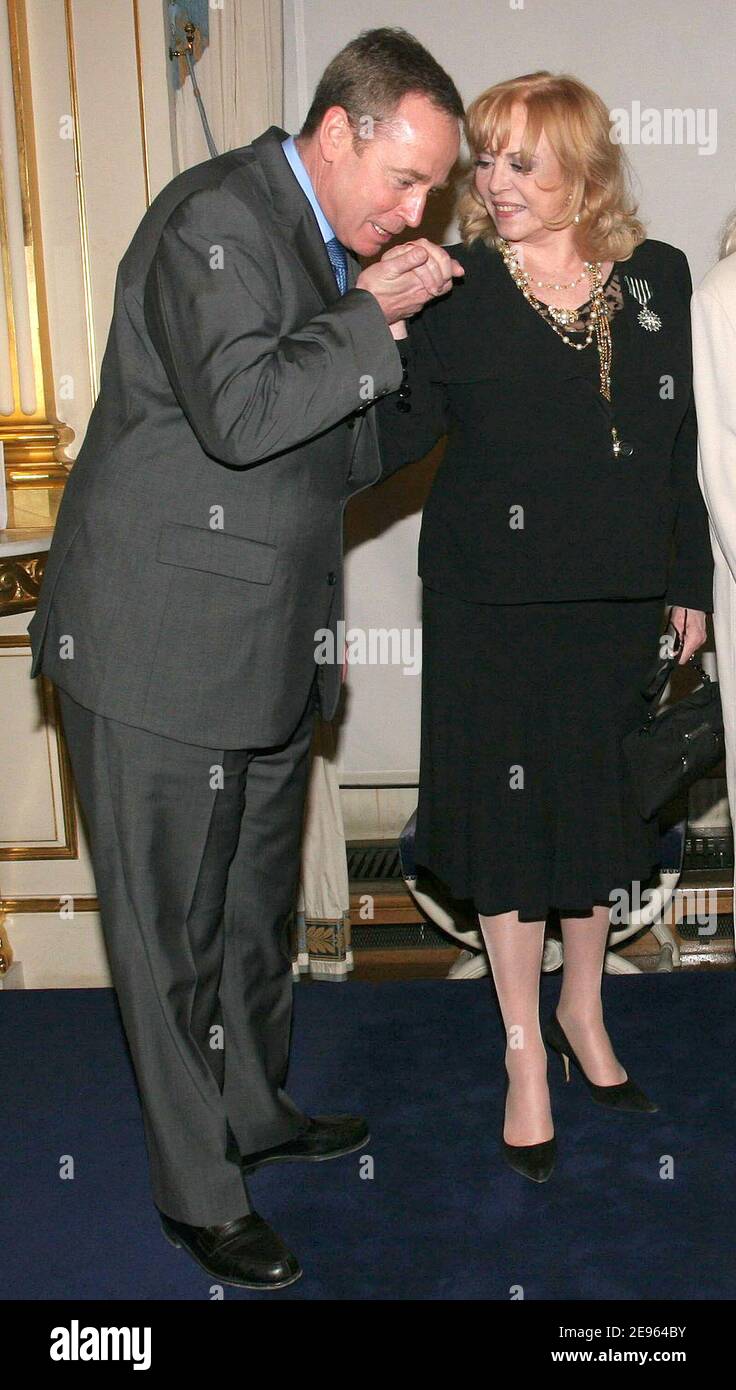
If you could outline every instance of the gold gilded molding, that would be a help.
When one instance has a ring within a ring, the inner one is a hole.
[[[63,859],[78,859],[78,832],[74,798],[73,776],[67,747],[63,734],[60,706],[55,686],[43,675],[38,678],[46,727],[47,753],[49,761],[49,777],[53,786],[52,750],[49,725],[55,729],[58,772],[61,791],[64,843],[50,847],[21,845],[0,847],[0,861]],[[30,639],[26,634],[0,635],[0,655],[7,649],[30,648]]]
[[[143,77],[142,54],[140,26],[139,0],[132,0],[132,15],[135,45],[136,67],[136,74],[138,97],[141,147],[146,203],[146,208],[150,207],[151,198],[148,149],[146,123],[145,100]]]
[[[20,390],[15,323],[15,313],[13,301],[9,245],[3,163],[0,156],[0,269],[4,288],[5,312],[8,340],[8,354],[10,370],[12,399],[14,406],[20,406]],[[5,433],[0,424],[0,439],[5,440]],[[3,412],[0,416],[0,421],[8,418]]]
[[[25,289],[27,295],[30,333],[29,349],[35,396],[35,410],[22,409],[19,378],[18,341],[8,246],[9,233],[3,172],[0,166],[0,238],[13,398],[13,412],[0,414],[0,440],[4,446],[6,473],[9,488],[32,481],[59,486],[65,478],[63,450],[74,436],[73,431],[56,417],[39,202],[25,0],[0,0],[8,8],[9,58],[12,76],[17,150],[17,173],[23,221]]]
[[[0,917],[24,913],[58,913],[64,904],[71,902],[74,913],[80,912],[99,912],[99,903],[97,898],[92,896],[77,896],[71,893],[47,897],[0,898]]]
[[[80,245],[84,296],[88,362],[92,404],[96,401],[98,393],[97,353],[94,327],[90,247],[84,179],[81,124],[80,118],[72,5],[72,0],[65,0],[64,8],[67,55],[73,137],[73,145],[80,238]]]
[[[29,611],[35,608],[45,567],[48,551],[0,558],[0,616]]]
[[[3,900],[0,898],[0,975],[6,974],[13,962],[13,953],[4,920],[6,915]]]

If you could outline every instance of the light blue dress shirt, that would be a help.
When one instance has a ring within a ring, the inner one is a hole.
[[[323,238],[326,243],[335,237],[335,233],[326,218],[319,203],[310,177],[296,147],[294,136],[290,135],[286,141],[282,142],[282,148],[295,176],[308,199],[315,214]]]

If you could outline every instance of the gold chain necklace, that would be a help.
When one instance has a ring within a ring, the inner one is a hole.
[[[499,238],[499,248],[505,264],[512,278],[526,299],[567,346],[581,352],[590,346],[595,333],[599,357],[600,391],[610,405],[611,399],[611,379],[612,345],[608,309],[605,301],[600,262],[585,262],[585,268],[589,276],[591,291],[590,300],[591,304],[590,321],[586,330],[585,340],[581,343],[574,343],[563,330],[578,317],[578,310],[561,309],[546,304],[535,296],[530,287],[530,275],[521,268],[515,253],[505,239]],[[616,427],[611,425],[614,456],[631,456],[634,447],[619,439]]]

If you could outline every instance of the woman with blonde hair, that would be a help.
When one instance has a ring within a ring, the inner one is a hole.
[[[736,826],[736,649],[733,642],[736,629],[736,211],[728,221],[721,244],[719,261],[712,267],[693,296],[691,305],[694,360],[694,386],[699,426],[699,453],[698,474],[709,516],[714,565],[713,624],[723,708],[728,792],[732,825]],[[736,907],[736,878],[734,900]]]
[[[657,1110],[619,1063],[603,1022],[601,979],[612,895],[648,879],[658,863],[658,822],[641,819],[628,793],[620,738],[642,721],[648,707],[639,690],[656,661],[665,605],[682,640],[682,663],[702,644],[711,603],[712,565],[705,508],[698,486],[689,328],[690,274],[682,251],[646,237],[630,196],[623,150],[612,139],[609,115],[599,96],[574,78],[538,72],[492,86],[468,107],[466,132],[474,163],[460,206],[461,244],[450,249],[465,277],[406,324],[392,326],[405,367],[405,385],[376,405],[386,473],[423,456],[444,433],[448,443],[424,510],[419,550],[423,595],[422,733],[415,857],[458,897],[475,900],[506,1031],[507,1091],[502,1148],[510,1165],[536,1182],[550,1177],[556,1152],[544,1042],[578,1068],[595,1101],[617,1110]],[[539,987],[545,920],[551,908],[559,909],[564,945],[564,978],[557,1012],[540,1031]]]

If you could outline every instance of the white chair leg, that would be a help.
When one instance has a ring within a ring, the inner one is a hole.
[[[489,974],[489,965],[485,952],[463,950],[448,971],[446,978],[454,980],[465,980],[483,978]]]

